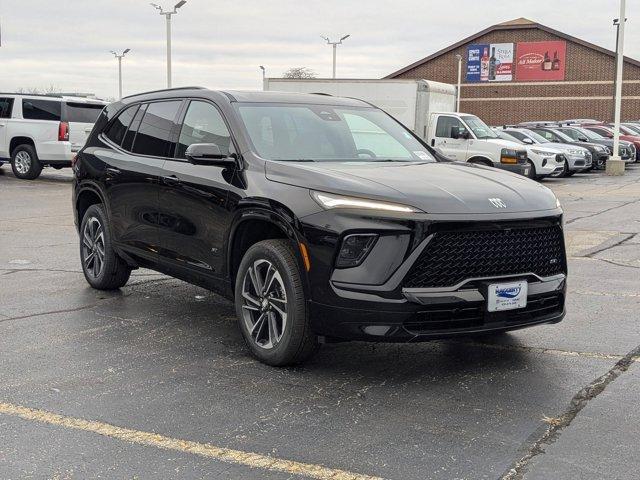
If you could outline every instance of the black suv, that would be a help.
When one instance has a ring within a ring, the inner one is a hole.
[[[270,365],[287,365],[305,360],[324,342],[344,340],[409,341],[509,329],[559,321],[564,317],[566,265],[561,208],[551,190],[521,176],[478,165],[438,161],[426,144],[386,113],[362,101],[321,95],[268,92],[212,91],[195,87],[160,91],[128,97],[106,107],[75,161],[73,205],[80,236],[81,261],[86,279],[96,289],[114,289],[125,285],[133,268],[147,267],[221,293],[235,301],[240,329],[252,354]]]

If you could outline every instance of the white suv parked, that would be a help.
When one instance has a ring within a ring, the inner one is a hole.
[[[0,164],[10,160],[15,176],[22,179],[36,179],[44,166],[51,166],[57,169],[70,166],[73,155],[83,146],[87,137],[106,102],[86,98],[48,95],[0,94]]]

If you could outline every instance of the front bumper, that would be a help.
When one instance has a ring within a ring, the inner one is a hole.
[[[498,281],[509,281],[528,277],[523,275],[486,279],[479,288],[465,288],[461,286],[453,290],[403,289],[406,302],[393,308],[364,310],[341,307],[314,302],[309,302],[312,323],[315,333],[332,338],[355,340],[394,342],[419,341],[492,331],[504,331],[518,329],[545,323],[556,323],[561,321],[565,314],[566,277],[562,275],[530,282],[526,308],[497,312],[487,312],[486,285]]]
[[[495,166],[500,169],[521,175],[525,176],[529,175],[530,166],[527,164],[510,164],[496,163]]]

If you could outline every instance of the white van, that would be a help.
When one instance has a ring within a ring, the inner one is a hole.
[[[526,149],[520,144],[500,138],[495,131],[488,126],[478,117],[470,114],[451,112],[436,112],[430,114],[427,130],[426,140],[431,147],[441,154],[453,160],[473,163],[496,167],[524,174],[529,176],[529,168]]]
[[[73,155],[82,147],[98,116],[107,102],[88,98],[48,95],[0,94],[0,163],[10,161],[16,177],[23,179],[34,179],[39,176],[43,167],[48,166],[59,168],[70,166]]]

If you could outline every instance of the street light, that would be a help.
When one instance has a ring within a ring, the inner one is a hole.
[[[343,41],[350,37],[350,34],[344,35],[346,36],[341,37],[339,41],[336,41],[332,42],[328,37],[322,36],[320,37],[322,38],[328,43],[326,44],[332,45],[333,49],[333,74],[332,78],[336,79],[336,57],[337,45],[339,45],[343,43]]]
[[[120,54],[119,54],[115,51],[110,51],[115,57],[118,61],[118,68],[119,88],[119,99],[122,99],[122,59],[130,50],[131,49],[127,48]]]
[[[461,86],[462,64],[462,59],[463,59],[462,55],[458,54],[456,54],[457,64],[458,62],[457,79],[457,84],[456,107],[456,111],[460,113],[460,108]]]
[[[166,19],[166,26],[167,34],[166,32],[167,52],[167,88],[171,88],[172,83],[171,76],[171,16],[177,13],[177,10],[183,6],[186,2],[186,0],[182,0],[175,4],[172,11],[164,11],[162,7],[154,3],[149,4],[159,11],[159,14],[164,15]]]
[[[260,65],[259,67],[262,72],[263,89],[264,91],[265,86],[266,74],[266,70],[264,66]]]
[[[625,21],[619,22],[618,31],[618,39],[616,53],[616,78],[615,76],[616,85],[614,119],[614,135],[613,154],[607,162],[606,171],[607,175],[624,175],[625,165],[619,154],[620,126],[622,91],[623,75],[624,47],[624,37],[626,18],[625,12],[626,8],[625,0],[620,0],[620,12],[619,19],[625,19]]]

